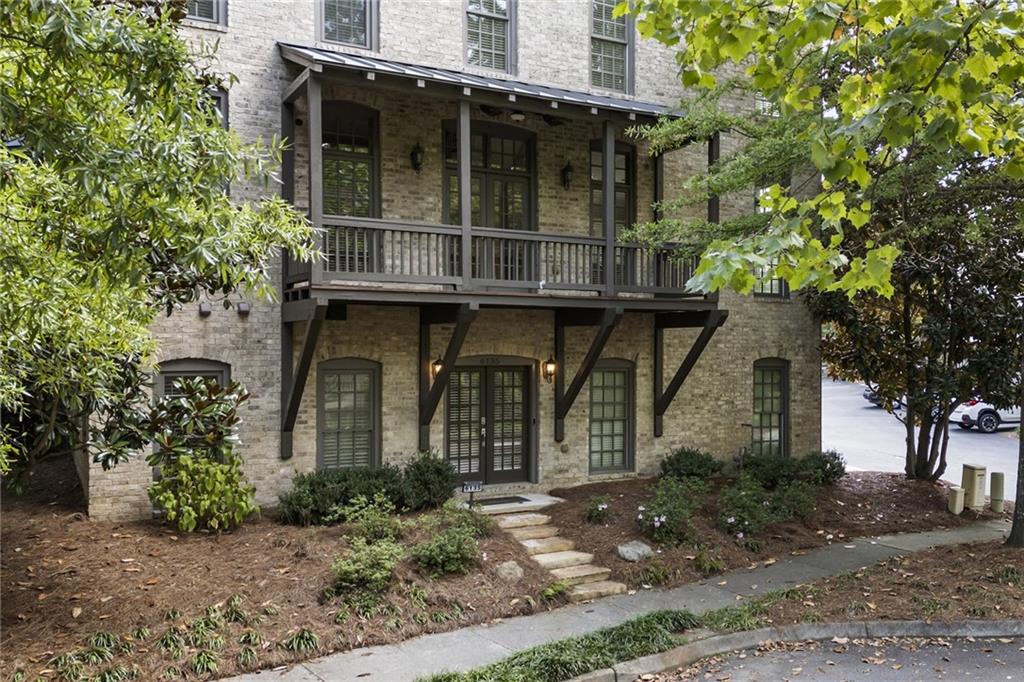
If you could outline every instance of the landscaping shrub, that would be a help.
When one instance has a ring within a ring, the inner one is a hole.
[[[725,561],[719,556],[708,551],[702,547],[698,551],[693,560],[694,568],[704,577],[708,577],[723,572],[726,568]]]
[[[654,497],[645,504],[638,507],[637,524],[645,535],[658,543],[673,544],[685,540],[689,529],[689,522],[701,497],[708,493],[707,483],[691,478],[681,480],[671,477],[659,479],[656,485]]]
[[[451,497],[458,482],[458,475],[451,463],[435,454],[424,452],[406,466],[403,473],[404,505],[413,511],[438,507]]]
[[[247,484],[237,457],[230,455],[223,463],[183,454],[172,464],[161,468],[162,478],[150,486],[148,493],[153,504],[164,512],[168,521],[175,523],[182,532],[190,532],[198,528],[222,530],[238,525],[258,509],[254,499],[255,488]]]
[[[361,589],[377,592],[385,592],[390,585],[395,567],[404,555],[404,548],[396,542],[383,540],[370,544],[363,538],[355,537],[350,539],[350,548],[348,554],[334,558],[331,568],[334,579],[333,588],[339,591]]]
[[[841,454],[834,450],[819,452],[813,452],[800,459],[808,476],[809,481],[817,485],[835,485],[845,474],[845,459]]]
[[[772,455],[749,455],[742,460],[742,474],[752,477],[768,490],[772,490],[802,478],[807,473],[801,460],[787,457]]]
[[[433,576],[459,572],[466,573],[477,563],[480,553],[480,547],[472,533],[466,527],[451,527],[440,532],[430,539],[415,545],[410,552],[413,560]]]
[[[464,530],[474,537],[479,538],[487,537],[493,534],[497,528],[497,523],[493,517],[479,512],[464,506],[460,501],[452,499],[445,503],[438,513],[442,523],[449,528],[456,528]]]
[[[592,499],[588,504],[584,512],[584,519],[590,523],[597,525],[601,525],[607,523],[612,517],[609,500],[608,496],[600,496]]]
[[[372,500],[375,494],[382,493],[400,510],[404,505],[402,471],[395,467],[389,465],[375,468],[341,469],[330,469],[297,475],[293,480],[293,489],[280,497],[278,513],[283,522],[296,525],[307,525],[322,524],[331,519],[338,521],[337,508],[343,507],[360,495]]]
[[[706,480],[718,475],[721,471],[724,463],[716,459],[711,455],[700,450],[686,447],[682,447],[675,450],[660,463],[663,475],[682,479],[691,477]]]
[[[719,496],[719,524],[728,533],[742,539],[745,535],[758,533],[766,526],[775,521],[772,503],[772,497],[759,480],[745,470],[735,484],[724,489]]]
[[[785,521],[793,518],[806,519],[810,516],[815,507],[818,487],[806,481],[794,481],[775,490],[771,498],[774,516],[777,521]]]
[[[395,540],[401,535],[402,527],[402,521],[397,517],[395,506],[383,493],[377,492],[371,500],[361,495],[356,497],[347,505],[337,509],[329,518],[333,520],[335,516],[348,525],[353,536],[362,538],[371,543],[381,540]]]

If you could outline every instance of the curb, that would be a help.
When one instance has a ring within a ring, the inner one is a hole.
[[[877,620],[871,621],[790,625],[708,636],[664,652],[620,663],[610,668],[601,669],[573,678],[568,682],[632,682],[644,674],[664,672],[687,666],[704,658],[740,650],[754,648],[766,641],[790,641],[823,640],[839,637],[861,638],[886,637],[1024,637],[1024,620],[991,620],[942,622]]]

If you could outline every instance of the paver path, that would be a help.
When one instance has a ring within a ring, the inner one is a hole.
[[[661,608],[687,609],[696,614],[735,604],[738,600],[867,566],[887,558],[935,546],[998,539],[1008,533],[1009,524],[1001,521],[980,523],[953,529],[859,539],[810,551],[806,555],[788,557],[761,569],[733,571],[702,582],[666,590],[653,590],[615,596],[589,603],[571,605],[556,610],[438,634],[426,635],[395,644],[352,650],[301,663],[285,671],[270,671],[233,678],[234,682],[261,682],[283,680],[290,682],[408,682],[425,675],[446,670],[464,670],[495,662],[514,652],[544,643],[601,629]]]
[[[574,542],[557,536],[558,528],[550,524],[550,517],[539,512],[501,514],[494,517],[500,528],[508,532],[523,545],[532,559],[550,572],[555,579],[570,585],[568,595],[570,602],[580,602],[625,593],[628,587],[623,583],[607,580],[611,569],[592,565],[593,555],[585,552],[575,551]]]

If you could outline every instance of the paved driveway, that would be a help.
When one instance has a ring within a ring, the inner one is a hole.
[[[834,449],[844,454],[850,469],[902,472],[904,468],[905,433],[902,424],[892,415],[868,403],[862,396],[863,385],[832,381],[824,377],[822,385],[822,440],[824,449]],[[1015,497],[1018,450],[1018,441],[1008,428],[991,435],[952,426],[947,454],[948,465],[943,479],[960,485],[963,464],[968,463],[987,467],[988,472],[1001,471],[1005,473],[1005,496],[1009,501]]]

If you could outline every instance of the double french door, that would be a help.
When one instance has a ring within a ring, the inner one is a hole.
[[[446,455],[463,480],[481,480],[487,484],[523,481],[529,478],[531,417],[529,406],[531,372],[529,366],[468,366],[455,368],[450,375],[446,393]]]

